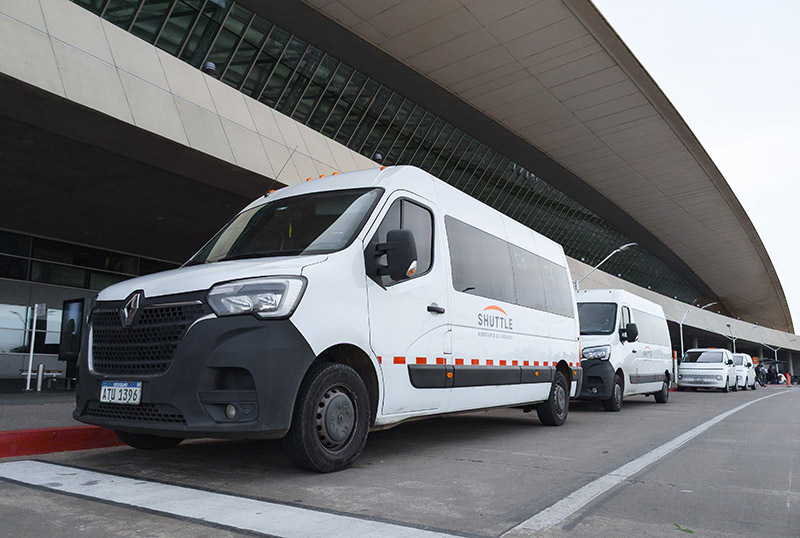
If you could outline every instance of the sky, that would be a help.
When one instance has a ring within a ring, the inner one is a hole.
[[[800,3],[790,0],[592,0],[596,6],[671,101],[720,170],[752,221],[776,269],[790,308],[796,332],[800,330],[800,157]]]

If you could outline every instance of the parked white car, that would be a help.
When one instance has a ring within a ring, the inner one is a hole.
[[[705,348],[689,349],[682,358],[678,368],[677,382],[679,391],[688,388],[715,388],[727,392],[731,390],[737,391],[736,372],[733,357],[730,351],[725,349]]]
[[[743,353],[734,353],[733,358],[736,371],[737,381],[737,387],[741,387],[743,389],[751,388],[752,390],[756,390],[756,375],[752,357]]]

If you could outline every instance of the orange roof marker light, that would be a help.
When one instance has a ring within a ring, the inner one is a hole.
[[[304,181],[310,181],[314,178],[309,177]]]
[[[323,174],[318,177],[321,178],[325,177],[325,174]]]
[[[380,170],[384,170],[388,167],[385,166],[381,166]]]
[[[334,172],[330,175],[334,175],[334,176],[339,174],[339,172]]]

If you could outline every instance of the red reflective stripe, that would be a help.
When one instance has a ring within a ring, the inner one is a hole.
[[[535,366],[539,366],[539,361],[534,361],[533,364]]]
[[[436,360],[436,364],[440,365],[444,365],[446,363],[445,358],[437,358]]]
[[[380,356],[378,356],[377,359],[380,365],[381,363],[382,365],[382,357]]]
[[[427,359],[424,357],[417,357],[416,360],[416,364],[425,364],[427,363]]]
[[[394,357],[394,364],[405,364],[405,357]]]
[[[493,365],[493,360],[491,359],[487,359],[486,362],[487,365]]]
[[[471,363],[473,364],[471,365],[479,365],[479,360],[477,359],[472,359]]]
[[[455,359],[455,364],[458,365],[463,365],[464,363],[464,359]]]

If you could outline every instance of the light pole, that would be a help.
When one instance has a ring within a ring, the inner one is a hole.
[[[685,351],[684,347],[683,324],[687,318],[692,312],[691,310],[687,310],[683,316],[681,321],[679,325],[680,338],[681,348],[681,359]],[[716,302],[712,302],[700,307],[700,310],[703,310],[718,303]]]
[[[609,259],[613,256],[633,246],[635,246],[639,243],[633,242],[621,246],[613,251],[605,257],[602,261],[592,268],[588,273],[578,280],[574,281],[575,291],[579,291],[579,287],[580,283],[606,262]]]
[[[738,338],[733,335],[732,329],[730,324],[726,324],[730,332],[730,336],[726,335],[722,335],[727,338],[731,339],[733,343],[733,353],[736,353],[736,341]]]

